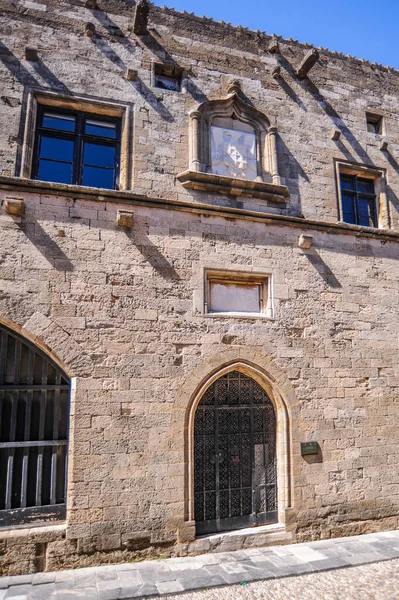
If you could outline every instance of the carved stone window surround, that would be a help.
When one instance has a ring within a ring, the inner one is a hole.
[[[121,119],[121,146],[119,190],[128,190],[132,188],[132,139],[133,117],[133,107],[129,104],[112,102],[107,100],[89,98],[84,96],[64,95],[49,90],[31,89],[29,93],[24,128],[24,137],[21,156],[20,178],[31,179],[34,142],[35,142],[37,110],[38,104],[54,108],[73,110],[119,118]]]
[[[344,223],[342,216],[342,195],[340,181],[340,174],[355,175],[367,179],[373,180],[376,198],[377,222],[377,227],[368,227],[362,226],[362,228],[373,230],[378,229],[390,229],[390,213],[389,204],[387,196],[387,190],[386,171],[384,168],[372,167],[367,165],[335,160],[335,167],[336,181],[338,200],[338,208],[339,222]]]
[[[189,136],[190,144],[189,169],[176,176],[185,188],[227,194],[260,198],[277,202],[285,202],[289,194],[286,186],[282,185],[278,169],[277,152],[277,128],[271,125],[267,117],[255,108],[244,101],[239,94],[240,88],[238,82],[233,82],[226,98],[213,100],[204,103],[189,113]],[[256,176],[254,180],[235,177],[229,177],[212,173],[211,140],[211,127],[232,119],[243,124],[243,131],[253,131],[256,138]]]
[[[229,318],[275,320],[275,311],[273,293],[272,274],[265,271],[223,268],[205,267],[203,271],[203,289],[199,291],[198,303],[195,308],[203,317],[218,318]],[[244,289],[247,285],[251,288],[258,288],[260,305],[258,309],[254,311],[245,310],[245,307],[235,310],[226,309],[219,311],[213,307],[212,296],[212,285],[219,284],[223,286],[236,286]]]

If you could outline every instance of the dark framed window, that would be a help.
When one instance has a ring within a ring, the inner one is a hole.
[[[354,175],[340,173],[340,177],[342,212],[342,220],[347,223],[373,227],[377,227],[376,193],[373,179],[366,178]]]
[[[119,185],[121,123],[119,118],[106,117],[84,112],[62,110],[48,106],[40,106],[38,112],[32,178],[45,181],[79,185],[109,189],[117,189]]]
[[[180,92],[181,90],[183,70],[179,67],[173,66],[174,65],[154,64],[154,83],[155,87],[170,91]]]
[[[31,342],[4,326],[0,325],[0,526],[20,525],[40,521],[65,520],[66,513],[67,468],[69,427],[70,379],[56,364]]]
[[[374,134],[383,135],[384,131],[384,121],[382,116],[375,114],[366,112],[367,131]]]

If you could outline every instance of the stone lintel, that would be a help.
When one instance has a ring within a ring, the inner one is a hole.
[[[315,49],[311,49],[305,56],[299,67],[297,71],[297,77],[300,79],[305,79],[312,68],[316,63],[319,59],[319,52]]]
[[[244,180],[213,174],[187,170],[179,174],[177,178],[185,188],[216,193],[220,194],[255,198],[284,203],[289,195],[288,188],[285,186],[257,181]]]

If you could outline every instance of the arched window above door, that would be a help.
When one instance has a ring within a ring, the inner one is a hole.
[[[267,117],[243,99],[240,83],[234,79],[230,84],[226,98],[207,101],[190,112],[190,157],[188,170],[178,175],[178,179],[185,188],[211,192],[260,198],[284,203],[288,195],[288,189],[282,185],[278,167],[277,150],[277,129],[271,125]]]
[[[69,423],[69,404],[70,382],[68,377],[53,360],[27,339],[0,324],[0,527],[64,519],[66,514],[66,483]]]

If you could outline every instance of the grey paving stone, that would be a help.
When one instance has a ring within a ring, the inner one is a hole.
[[[97,583],[101,581],[110,581],[118,579],[118,575],[116,570],[112,571],[99,569],[96,573],[96,579]]]
[[[50,583],[54,583],[56,580],[58,574],[63,574],[64,572],[60,571],[62,572],[57,573],[51,572],[53,573],[37,573],[33,575],[32,580],[32,585],[38,585]]]
[[[148,578],[142,583],[153,583],[157,584],[159,583],[176,581],[178,578],[178,573],[176,572],[166,572],[160,571],[162,572],[155,572],[153,581],[151,582]]]
[[[333,569],[344,568],[350,566],[350,563],[345,559],[338,556],[336,557],[329,557],[322,561],[311,561],[304,566],[309,565],[314,572],[327,571]]]
[[[0,577],[0,589],[6,589],[9,587],[11,579],[13,578],[7,576],[5,577]]]
[[[361,553],[345,557],[345,560],[351,565],[358,565],[370,563],[379,561],[384,560],[383,555],[378,555],[374,552],[366,552],[362,554]]]
[[[221,574],[211,574],[204,571],[200,573],[196,572],[186,572],[179,574],[178,580],[182,585],[185,590],[192,590],[213,587],[221,585],[226,584],[226,581]]]
[[[181,583],[175,580],[176,581],[171,581],[159,582],[156,584],[159,594],[164,594],[177,593],[184,590],[184,589]]]
[[[243,581],[257,581],[263,579],[273,579],[274,575],[270,571],[264,570],[261,572],[254,572],[249,570],[249,571],[230,573],[226,571],[213,572],[213,574],[217,576],[221,576],[228,584],[235,584],[239,583]]]
[[[148,584],[155,583],[156,579],[156,574],[165,571],[158,571],[153,567],[147,567],[147,568],[133,572],[135,575],[132,576],[141,579],[136,579],[137,584]],[[128,572],[128,575],[124,575],[125,571],[124,573],[118,573],[118,577],[119,577],[121,581],[126,583],[129,579],[130,572]],[[132,584],[136,583],[132,578]]]
[[[97,587],[87,587],[81,590],[74,590],[74,592],[77,592],[77,596],[76,594],[73,596],[74,600],[87,600],[98,600],[98,592],[96,588]],[[68,596],[70,597],[65,599],[66,600],[71,600],[72,596]]]
[[[66,571],[60,571],[55,573],[55,583],[68,582],[73,582],[74,579],[76,575],[75,571],[68,570]]]
[[[63,590],[55,591],[52,597],[52,600],[98,600],[98,591],[94,588],[85,588],[81,590]]]
[[[139,598],[150,597],[158,594],[157,586],[149,584],[145,584],[136,592],[131,594],[131,596],[124,596],[123,598],[127,599],[128,598]],[[122,596],[119,597],[122,598]]]
[[[123,583],[118,579],[118,580],[105,581],[101,581],[97,582],[96,587],[98,592],[106,592],[107,590],[111,590],[115,592],[116,590],[120,591],[123,587]]]
[[[142,574],[138,571],[123,571],[118,573],[118,578],[123,586],[128,585],[141,585],[144,583]]]
[[[147,565],[155,563],[157,561],[148,561],[150,562],[142,561],[144,562],[139,562],[135,564],[130,563],[126,563],[114,565],[113,566],[109,565],[101,567],[98,567],[98,569],[105,569],[110,570],[111,568],[117,571],[136,570],[146,566]]]
[[[43,584],[32,586],[31,590],[29,594],[29,600],[49,600],[52,596],[52,595],[55,590],[55,583],[48,583],[47,584]]]
[[[97,583],[97,587],[98,595],[99,600],[114,600],[118,598],[120,593],[122,589],[122,586],[120,582],[115,580],[116,581],[105,581]]]
[[[202,566],[201,562],[196,558],[194,559],[187,558],[183,559],[171,559],[168,561],[168,565],[171,571],[176,571],[193,570],[201,568]]]
[[[119,591],[117,592],[110,590],[99,590],[98,593],[98,599],[101,600],[114,600],[118,598],[119,598]]]
[[[5,597],[7,592],[7,588],[3,588],[1,589],[0,590],[0,600],[4,600]]]
[[[307,573],[313,573],[315,570],[312,564],[310,563],[302,563],[300,564],[290,565],[288,568],[290,572],[293,576],[299,575]]]
[[[88,587],[95,587],[97,583],[97,575],[95,571],[91,571],[90,573],[86,572],[82,574],[78,570],[75,575],[71,583],[74,589],[80,589]]]
[[[298,558],[294,556],[290,556],[289,559],[287,556],[283,557],[280,557],[276,555],[270,555],[269,558],[270,563],[276,568],[283,568],[287,566],[288,565],[294,566],[298,564],[303,564]]]
[[[196,558],[203,566],[210,565],[217,565],[222,563],[222,561],[219,557],[219,555],[211,554],[208,555],[204,554],[206,555],[197,556]]]
[[[6,593],[5,597],[7,600],[10,598],[27,596],[31,588],[31,586],[27,584],[23,584],[25,585],[17,585],[9,587]]]
[[[373,543],[370,549],[379,553],[383,555],[388,558],[399,558],[399,553],[398,549],[392,548],[392,544],[384,542],[379,542],[377,543]]]
[[[59,582],[54,584],[54,593],[63,592],[63,591],[67,591],[71,594],[73,594],[75,590],[73,589],[72,582],[70,581],[66,581],[64,582]]]
[[[34,576],[33,574],[28,574],[30,575],[26,575],[14,576],[10,577],[10,586],[25,585],[31,584]]]
[[[128,586],[123,587],[118,596],[117,595],[118,600],[124,599],[128,599],[132,598],[137,597],[137,595],[142,588],[142,584],[138,585],[134,585]]]

